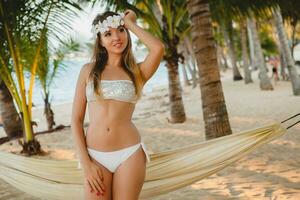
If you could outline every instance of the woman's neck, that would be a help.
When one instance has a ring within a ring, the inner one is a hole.
[[[109,54],[109,56],[107,62],[108,67],[118,68],[121,67],[122,63],[121,60],[122,62],[122,55],[118,54]]]

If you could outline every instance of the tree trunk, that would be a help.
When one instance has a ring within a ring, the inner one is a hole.
[[[267,74],[265,61],[264,59],[263,52],[261,47],[261,43],[257,32],[256,22],[255,22],[254,18],[248,18],[249,25],[250,31],[251,29],[251,34],[253,38],[253,42],[255,51],[255,55],[257,59],[257,65],[259,69],[260,88],[263,90],[273,90],[273,87],[269,78]]]
[[[168,78],[169,84],[169,95],[170,105],[171,115],[169,121],[169,122],[174,123],[181,123],[185,121],[186,117],[184,107],[182,100],[182,88],[181,88],[179,76],[178,71],[178,62],[174,62],[173,59],[167,59]],[[177,60],[177,59],[178,58],[174,59]]]
[[[282,80],[287,81],[289,78],[287,74],[285,69],[287,69],[287,63],[285,58],[282,52],[281,51],[282,51],[281,48],[280,48],[279,52],[280,50],[280,73],[282,77]],[[278,46],[280,47],[280,45]]]
[[[287,80],[288,76],[286,73],[287,63],[283,54],[281,44],[279,40],[278,35],[276,28],[275,20],[271,20],[272,25],[275,29],[276,35],[277,35],[277,39],[275,41],[280,57],[279,55],[280,63],[279,67],[280,69],[280,74],[282,78],[283,81]]]
[[[243,62],[244,74],[244,78],[245,84],[252,83],[253,81],[251,77],[250,65],[249,60],[248,50],[247,43],[247,31],[246,27],[243,22],[239,25],[241,25],[241,37],[242,55]]]
[[[184,83],[185,86],[189,86],[190,84],[187,73],[186,68],[187,63],[186,60],[185,60],[182,66],[181,65],[183,75]]]
[[[293,94],[297,96],[300,95],[300,78],[296,68],[295,67],[294,61],[291,53],[291,49],[289,48],[288,41],[286,33],[284,29],[282,17],[280,10],[280,8],[276,8],[278,9],[274,9],[273,13],[273,17],[275,21],[277,32],[280,43],[282,49],[281,49],[284,57],[287,62],[287,64],[289,75],[292,85]]]
[[[233,73],[233,80],[236,81],[241,80],[243,79],[238,69],[237,64],[236,53],[233,41],[232,40],[232,34],[231,34],[227,31],[232,31],[232,24],[231,22],[221,27],[226,45],[228,47],[229,55],[232,67]]]
[[[52,109],[51,110],[51,105],[49,101],[49,94],[47,94],[45,95],[44,104],[45,104],[44,107],[44,114],[45,114],[48,127],[49,132],[50,131],[54,129],[53,128],[55,124],[54,117],[54,113]]]
[[[213,37],[212,25],[209,7],[208,0],[190,0],[188,3],[188,8],[192,25],[192,37],[195,45],[193,46],[197,61],[201,95],[202,101],[203,115],[205,126],[206,139],[211,139],[231,134],[232,133],[229,121],[224,97],[221,84],[215,44]]]
[[[250,59],[251,71],[253,71],[258,69],[257,60],[257,59],[255,55],[254,42],[253,38],[253,34],[251,30],[251,25],[249,20],[247,18],[247,28],[248,38],[250,54]]]
[[[224,66],[223,70],[224,72],[229,68],[228,65],[227,58],[225,54],[223,49],[221,49],[221,53],[220,51],[223,61],[224,59]]]
[[[190,60],[193,58],[189,58],[189,60],[187,62],[187,66],[186,66],[188,70],[191,75],[192,79],[192,88],[195,88],[197,86],[198,80],[196,74],[197,76],[197,71],[193,69],[196,69],[194,68],[192,69],[190,62]]]
[[[223,60],[223,55],[222,51],[223,51],[222,47],[219,45],[217,45],[217,56],[218,64],[220,68],[220,71],[221,69],[224,73],[226,70],[225,62],[227,64],[225,60]],[[224,61],[224,65],[223,63]]]
[[[180,62],[182,65],[180,67],[182,70],[183,75],[184,83],[185,86],[189,86],[190,84],[188,77],[186,68],[188,64],[189,60],[189,55],[188,57],[187,49],[183,44],[182,42],[178,47],[178,51],[180,52]]]
[[[4,129],[7,136],[10,137],[22,136],[23,135],[22,122],[14,104],[13,99],[8,89],[5,84],[1,79],[0,81],[0,109],[3,126]]]
[[[185,37],[184,40],[184,44],[186,48],[186,53],[190,56],[188,56],[189,58],[187,64],[188,69],[192,77],[192,88],[195,88],[197,85],[198,81],[196,67],[195,58],[196,60],[195,56],[191,43],[189,39],[190,38]],[[192,69],[190,64],[190,63],[192,63]]]

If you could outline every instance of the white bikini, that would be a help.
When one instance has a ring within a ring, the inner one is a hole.
[[[138,150],[140,146],[141,146],[146,156],[148,162],[150,161],[150,157],[147,152],[147,148],[141,139],[141,142],[137,144],[115,151],[104,152],[93,149],[87,147],[89,155],[106,168],[113,173],[115,172],[118,167],[136,151]],[[103,99],[112,99],[131,103],[135,104],[137,101],[137,95],[135,94],[135,90],[134,83],[130,80],[101,80],[101,87],[103,94]],[[94,93],[93,88],[93,82],[90,80],[86,86],[86,96],[88,102],[96,101],[98,99]],[[78,168],[81,168],[80,162],[78,162]]]

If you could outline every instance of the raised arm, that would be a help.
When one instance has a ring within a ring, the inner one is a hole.
[[[127,28],[132,32],[145,44],[149,51],[149,52],[144,61],[140,63],[139,64],[141,71],[143,76],[144,82],[148,81],[156,71],[159,65],[164,54],[164,46],[162,42],[151,34],[140,27],[135,23],[135,20],[126,19],[125,21],[124,19]],[[136,14],[129,13],[131,19],[135,17],[131,16]],[[131,10],[129,10],[129,12],[134,12]],[[127,17],[125,11],[125,18]]]

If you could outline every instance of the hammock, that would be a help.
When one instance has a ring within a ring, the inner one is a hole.
[[[260,146],[285,134],[287,129],[295,125],[296,123],[286,129],[282,123],[289,119],[279,123],[274,123],[250,130],[221,137],[176,149],[150,154],[150,161],[147,165],[145,181],[140,196],[141,199],[148,199],[155,196],[173,191],[191,184],[207,177],[223,169],[227,166],[235,162]],[[0,176],[3,180],[24,192],[40,198],[55,199],[82,199],[83,195],[83,175],[81,169],[77,169],[78,160],[49,160],[26,157],[6,152],[0,152]]]

